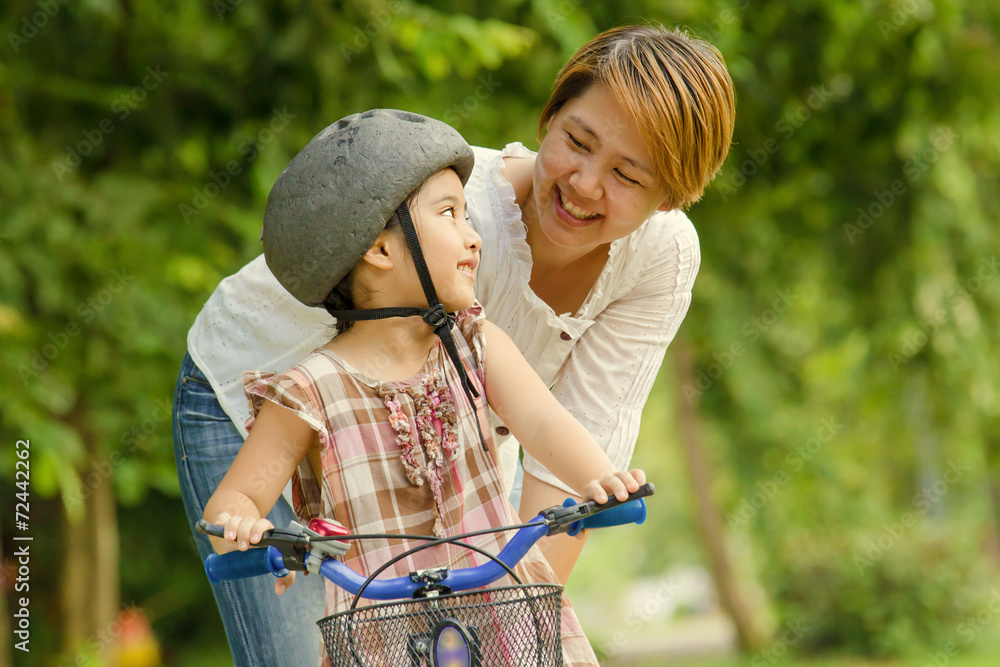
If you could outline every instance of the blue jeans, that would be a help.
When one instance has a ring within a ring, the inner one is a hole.
[[[299,572],[295,583],[280,597],[274,593],[274,578],[269,576],[220,583],[212,586],[236,667],[313,667],[318,666],[321,638],[316,622],[325,615],[325,591],[321,578],[315,575],[305,576]],[[186,353],[177,380],[173,413],[173,436],[181,493],[186,512],[202,562],[213,550],[207,537],[194,531],[194,525],[202,516],[207,502],[227,471],[244,441],[241,434],[225,413],[208,381]],[[283,527],[296,517],[282,496],[267,517],[277,527]]]

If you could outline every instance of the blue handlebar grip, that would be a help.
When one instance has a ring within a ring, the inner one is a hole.
[[[577,535],[581,530],[608,527],[632,523],[641,524],[646,520],[646,506],[644,499],[640,498],[603,511],[570,524],[567,534],[571,536]],[[567,498],[562,505],[566,507],[578,504],[573,498]]]
[[[205,562],[205,571],[211,583],[215,584],[222,581],[253,577],[269,573],[279,577],[286,576],[290,572],[284,567],[281,553],[271,545],[263,549],[257,548],[246,551],[236,551],[220,555],[216,554],[209,555]]]

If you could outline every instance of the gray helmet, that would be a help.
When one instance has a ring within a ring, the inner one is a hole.
[[[305,146],[282,173],[268,195],[262,234],[266,263],[275,277],[297,300],[309,306],[319,306],[365,254],[408,195],[432,175],[452,166],[465,186],[474,167],[474,153],[459,132],[441,121],[404,111],[379,109],[347,116],[321,131]]]

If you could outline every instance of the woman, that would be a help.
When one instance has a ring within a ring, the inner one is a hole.
[[[640,414],[665,352],[686,312],[699,262],[697,234],[680,209],[697,200],[724,160],[731,140],[734,116],[732,84],[720,54],[707,43],[656,27],[629,26],[606,31],[579,50],[563,67],[539,122],[540,148],[536,155],[515,142],[500,152],[478,148],[475,171],[465,189],[471,221],[484,240],[476,288],[487,318],[505,330],[564,407],[585,426],[618,469],[627,468],[637,436]],[[321,309],[308,309],[289,296],[259,257],[218,287],[191,328],[175,401],[175,448],[186,511],[193,526],[245,438],[243,425],[249,415],[241,379],[244,368],[284,371],[329,339],[330,317]],[[237,665],[309,664],[315,650],[314,621],[322,615],[322,587],[307,582],[277,599],[269,581],[252,581],[221,584],[214,589]],[[525,456],[519,513],[525,519],[571,495],[539,462]],[[567,579],[585,540],[563,536],[542,541],[542,549],[563,582]],[[518,447],[509,440],[499,447],[508,488],[516,486]],[[279,503],[268,517],[275,525],[286,525],[293,515],[287,503]],[[496,418],[491,425],[500,442],[509,432]],[[203,558],[212,552],[205,537],[195,536]],[[265,626],[274,641],[250,644]]]

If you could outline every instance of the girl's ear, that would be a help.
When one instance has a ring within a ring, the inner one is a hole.
[[[375,242],[366,252],[362,260],[372,267],[385,270],[389,270],[393,269],[398,258],[399,252],[397,235],[387,231],[383,231],[378,237]]]

